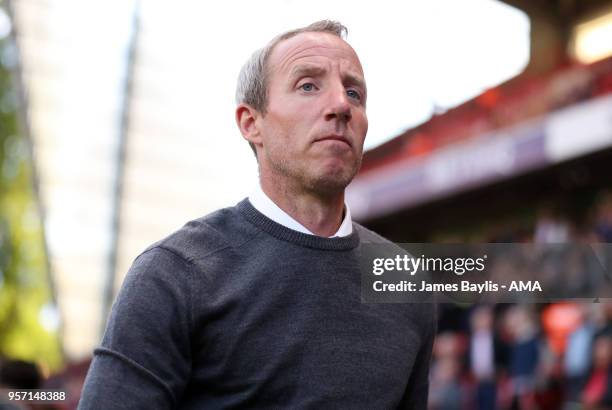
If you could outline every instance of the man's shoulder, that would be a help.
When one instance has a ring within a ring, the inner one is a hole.
[[[371,248],[378,252],[397,254],[401,255],[406,254],[410,256],[411,252],[403,247],[402,243],[394,242],[357,223],[353,222],[353,227],[357,230],[361,244],[373,245]]]
[[[371,230],[353,221],[353,227],[358,233],[360,240],[360,242],[364,243],[387,244],[392,244],[392,242],[382,236]]]
[[[145,251],[146,252],[154,248],[163,248],[180,256],[184,259],[191,261],[219,251],[223,249],[234,247],[249,240],[257,234],[236,209],[236,205],[220,209],[199,218],[190,221],[173,233],[149,246]]]

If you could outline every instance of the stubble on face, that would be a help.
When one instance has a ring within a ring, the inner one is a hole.
[[[294,191],[302,190],[317,196],[326,196],[333,195],[344,190],[353,179],[361,167],[361,152],[357,155],[355,160],[347,162],[346,166],[329,166],[324,169],[317,169],[318,161],[302,161],[298,159],[291,159],[288,155],[287,149],[281,145],[277,145],[266,151],[267,162],[271,171],[284,181],[288,182],[287,187]],[[344,150],[339,152],[332,152],[331,155],[335,155],[340,156],[344,154]],[[333,146],[328,149],[334,151]]]

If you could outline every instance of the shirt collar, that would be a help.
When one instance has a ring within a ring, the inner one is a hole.
[[[316,235],[309,230],[285,212],[270,199],[261,188],[258,183],[254,190],[248,198],[253,207],[258,211],[275,222],[293,230],[310,235]],[[344,206],[345,211],[343,220],[338,230],[332,237],[344,237],[349,236],[352,232],[352,220],[350,210],[346,202]]]

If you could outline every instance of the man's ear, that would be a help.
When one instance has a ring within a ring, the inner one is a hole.
[[[242,103],[237,106],[235,114],[236,122],[244,139],[245,139],[252,144],[261,146],[262,142],[261,135],[258,125],[258,120],[261,115],[256,109],[247,104]]]

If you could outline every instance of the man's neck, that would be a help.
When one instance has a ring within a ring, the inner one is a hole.
[[[268,183],[265,180],[261,180],[261,187],[264,193],[280,208],[286,213],[317,236],[329,237],[335,234],[338,230],[343,220],[344,204],[344,191],[340,192],[336,195],[324,196],[318,196],[311,193],[296,190],[279,183]]]

